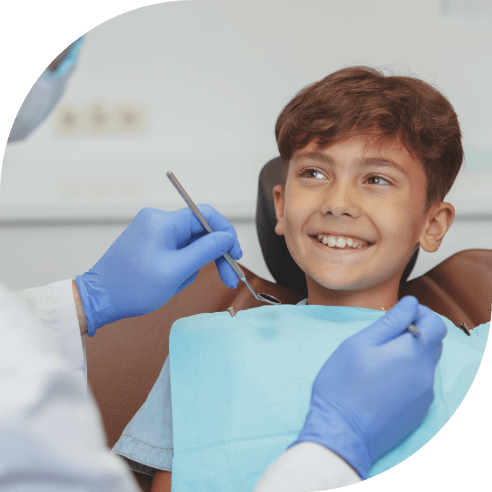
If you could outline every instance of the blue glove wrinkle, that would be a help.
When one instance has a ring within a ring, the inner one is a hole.
[[[87,323],[88,331],[88,335],[91,337],[95,335],[97,329],[107,323],[104,321],[111,312],[111,302],[106,292],[101,287],[97,279],[97,273],[92,269],[82,276],[76,276],[75,280],[80,296]]]

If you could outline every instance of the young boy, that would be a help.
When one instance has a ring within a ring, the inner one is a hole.
[[[452,106],[438,91],[416,78],[387,76],[367,67],[354,67],[341,70],[302,90],[284,109],[276,124],[276,137],[284,165],[282,183],[273,189],[277,219],[276,234],[284,235],[289,252],[306,275],[308,298],[297,306],[268,306],[240,312],[234,320],[228,313],[204,314],[177,321],[171,331],[169,357],[149,397],[113,449],[130,460],[133,469],[151,474],[155,470],[173,470],[173,490],[252,490],[264,471],[296,438],[306,415],[312,383],[323,362],[344,340],[372,322],[397,302],[400,277],[418,246],[431,253],[438,249],[455,216],[452,204],[442,202],[458,174],[463,158],[460,127]],[[474,330],[471,342],[447,319],[448,330],[434,383],[435,399],[421,428],[375,463],[367,476],[378,474],[410,456],[437,433],[458,406],[472,382],[481,359],[487,335],[486,327]],[[166,477],[166,472],[156,472],[154,482]]]

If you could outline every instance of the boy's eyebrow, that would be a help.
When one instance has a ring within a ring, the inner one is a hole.
[[[381,157],[371,157],[363,160],[360,164],[361,167],[367,167],[376,165],[394,168],[406,175],[408,174],[405,169],[394,161],[390,159]],[[334,164],[334,160],[330,156],[325,153],[317,151],[310,151],[312,152],[301,153],[296,156],[295,160],[307,159],[317,161],[321,161],[327,164]]]

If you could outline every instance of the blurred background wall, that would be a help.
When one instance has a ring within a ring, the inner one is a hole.
[[[196,0],[153,5],[124,14],[88,31],[76,71],[61,102],[49,118],[25,141],[8,145],[4,157],[0,198],[0,255],[10,260],[2,265],[2,280],[16,290],[72,277],[91,268],[141,208],[151,206],[173,211],[185,205],[164,174],[171,169],[197,203],[210,203],[234,223],[244,252],[242,264],[264,278],[272,279],[261,256],[254,223],[258,175],[264,163],[278,155],[274,135],[275,120],[283,107],[301,88],[342,67],[363,63],[398,74],[414,74],[435,85],[450,99],[460,118],[467,161],[447,200],[454,204],[458,215],[438,253],[421,255],[412,277],[419,276],[457,251],[473,248],[492,248],[492,92],[489,85],[492,78],[492,4],[487,0],[415,0],[411,2],[388,0],[306,0],[299,2],[280,0]]]

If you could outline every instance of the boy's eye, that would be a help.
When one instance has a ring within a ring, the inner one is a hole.
[[[372,174],[372,175],[368,177],[366,181],[369,181],[371,179],[378,179],[379,181],[383,180],[384,181],[390,185],[391,183],[386,179],[381,176],[378,175],[380,174]],[[375,184],[382,184],[379,182]],[[385,184],[384,186],[386,186]]]
[[[322,174],[316,169],[304,169],[299,173],[299,177],[300,176],[304,178],[308,173],[315,173]]]
[[[370,180],[378,180],[373,184],[381,184],[382,186],[386,186],[386,184],[382,184],[381,181],[385,181],[388,185],[392,185],[389,181],[378,174],[371,174],[366,180],[366,182]],[[309,168],[307,169],[303,169],[299,174],[299,176],[304,177],[308,174],[314,173],[318,173],[322,176],[324,175],[317,169],[313,169]],[[307,178],[310,179],[312,178]]]

